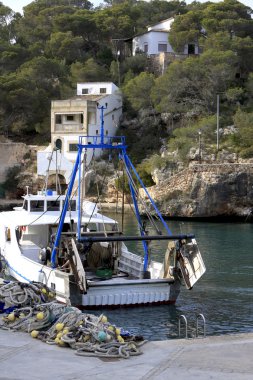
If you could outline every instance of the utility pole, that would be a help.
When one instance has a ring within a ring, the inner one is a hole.
[[[202,153],[201,140],[201,136],[202,132],[200,130],[198,131],[199,137],[199,163],[201,163],[202,157]]]
[[[118,74],[118,85],[120,86],[121,81],[120,74],[120,50],[118,50],[117,53],[117,60]]]

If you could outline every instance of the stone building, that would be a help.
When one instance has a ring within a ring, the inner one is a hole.
[[[95,136],[100,134],[100,130],[101,120],[99,107],[103,106],[107,108],[104,111],[104,135],[115,135],[122,112],[122,96],[118,87],[111,82],[89,82],[77,84],[77,93],[75,97],[64,100],[55,100],[51,102],[51,144],[43,151],[38,152],[37,159],[37,174],[54,178],[56,173],[65,179],[66,183],[68,183],[76,156],[79,136],[87,136],[87,144],[89,141],[89,136]],[[88,151],[87,162],[90,159],[92,152]],[[95,155],[102,154],[98,150]]]

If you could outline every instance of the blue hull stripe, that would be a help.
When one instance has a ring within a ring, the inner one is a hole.
[[[12,267],[6,259],[5,259],[7,266],[14,272],[25,280],[30,283],[33,281],[31,280],[30,280],[21,274]]]

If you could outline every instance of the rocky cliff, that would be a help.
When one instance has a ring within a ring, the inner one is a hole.
[[[235,154],[220,152],[219,157],[207,157],[200,162],[197,155],[193,155],[192,160],[187,168],[173,159],[172,163],[159,169],[157,168],[152,172],[153,179],[156,184],[148,189],[150,194],[155,201],[164,216],[173,217],[206,218],[236,217],[248,221],[253,221],[253,159],[247,161],[239,160]],[[1,148],[1,167],[10,166],[19,164],[21,169],[18,175],[18,185],[6,194],[6,198],[17,198],[17,188],[24,194],[26,185],[30,185],[30,190],[36,192],[42,185],[42,180],[36,174],[36,146],[25,146],[2,144],[5,148],[4,152]],[[88,195],[97,200],[97,182],[93,177],[99,178],[100,200],[106,202],[112,202],[121,201],[121,194],[116,191],[115,180],[120,173],[115,173],[113,166],[99,160],[96,165],[96,169],[91,172],[87,187],[91,191]],[[104,179],[106,171],[109,178],[108,182]],[[7,153],[8,149],[16,154]],[[145,193],[141,194],[145,198]]]
[[[10,141],[5,141],[7,142],[0,142],[0,183],[4,182],[6,179],[6,174],[9,168],[13,167],[17,165],[21,166],[22,165],[24,161],[24,157],[29,151],[29,150],[28,146],[23,143],[14,143]]]
[[[189,218],[239,218],[245,221],[253,221],[253,160],[245,161],[232,154],[221,150],[217,161],[217,157],[206,156],[202,162],[193,158],[188,167],[179,162],[173,161],[159,169],[157,168],[153,171],[152,176],[156,185],[148,188],[149,193],[156,203],[159,209],[163,215],[168,217]],[[110,179],[104,186],[101,196],[101,200],[105,202],[121,202],[121,194],[117,192],[115,184],[116,176],[112,168],[109,174]],[[140,190],[141,197],[148,199],[145,192]],[[125,202],[129,201],[129,196],[125,196]]]
[[[227,163],[224,162],[220,163],[192,163],[188,168],[181,170],[174,174],[166,176],[166,169],[159,177],[156,172],[156,185],[148,189],[150,194],[154,199],[159,207],[163,215],[177,217],[242,217],[246,219],[251,219],[253,210],[253,162]]]
[[[27,145],[23,143],[15,143],[7,140],[8,141],[0,142],[0,199],[17,199],[26,192],[26,186],[30,186],[30,191],[36,192],[42,181],[36,174],[37,170],[36,166],[37,164],[37,153],[38,147],[33,145]],[[3,200],[2,204],[4,208],[5,203]]]

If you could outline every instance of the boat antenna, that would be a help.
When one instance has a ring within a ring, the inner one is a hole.
[[[26,186],[27,193],[25,194],[28,195],[29,195],[29,186]]]
[[[124,231],[124,227],[125,213],[125,206],[124,208],[125,204],[125,173],[123,163],[121,160],[122,166],[122,211],[121,209],[122,213],[122,215],[121,213],[122,217],[121,224],[122,232]]]
[[[58,191],[59,189],[59,194],[61,194],[62,193],[61,188],[61,186],[59,174],[58,159],[58,152],[59,148],[55,147],[54,149],[56,153],[55,152],[56,156],[56,192],[58,195]]]
[[[48,154],[46,158],[47,158],[49,162],[48,161],[48,166],[46,172],[46,176],[44,185],[42,191],[45,191],[46,192],[48,184],[49,175],[49,171],[53,156],[53,151],[54,153],[55,148],[53,148],[52,152],[50,152],[49,156]]]
[[[98,102],[97,104],[97,107],[100,111],[101,109],[100,116],[100,121],[101,121],[100,125],[100,129],[101,143],[103,146],[104,142],[104,110],[107,109],[107,105],[109,104],[105,103],[105,106],[99,106]]]

